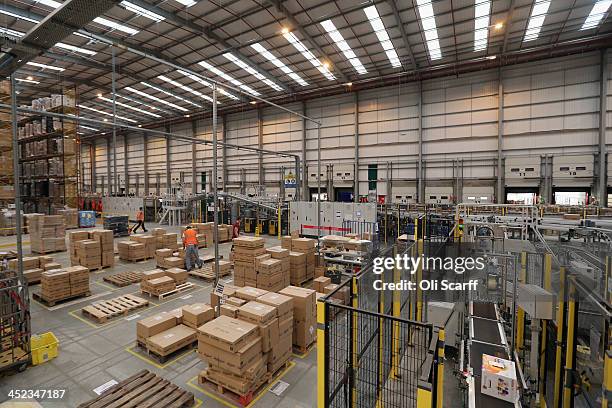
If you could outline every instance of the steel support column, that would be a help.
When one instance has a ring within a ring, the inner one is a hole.
[[[144,186],[144,195],[147,196],[150,194],[149,185],[149,178],[148,155],[148,136],[145,132],[143,135],[143,164]]]
[[[20,176],[21,174],[19,160],[19,154],[17,110],[17,99],[15,87],[16,83],[14,73],[10,77],[11,99],[11,122],[12,144],[13,174],[13,178],[15,197],[15,218],[16,236],[17,258],[17,276],[20,283],[25,282],[23,274],[23,258],[22,235],[22,218],[21,203]],[[29,305],[29,299],[25,298],[24,301]]]
[[[360,153],[359,146],[359,92],[354,92],[354,145],[355,143],[354,150],[354,201],[355,203],[359,202],[359,190],[360,186],[359,173],[359,157]]]
[[[165,163],[166,167],[165,171],[166,175],[166,192],[170,192],[171,182],[171,147],[170,145],[171,141],[170,137],[167,134],[165,137],[166,143],[165,148],[166,146],[166,158]],[[170,128],[167,124],[165,128],[166,133],[170,133]]]
[[[257,110],[257,115],[258,137],[258,148],[263,150],[263,110],[260,106]],[[258,154],[258,181],[259,185],[263,186],[265,184],[263,162],[263,152],[260,151]]]
[[[213,291],[219,281],[219,253],[218,230],[218,190],[217,167],[217,151],[218,147],[217,132],[217,85],[214,83],[212,91],[212,139],[213,143],[212,150],[212,169],[213,205],[213,229],[214,251],[214,263],[215,277]]]
[[[302,201],[309,201],[308,175],[307,156],[306,158],[307,150],[307,139],[306,141],[307,133],[306,129],[307,125],[307,120],[302,116],[302,151],[301,149],[302,157],[302,181],[303,185],[302,192]],[[306,103],[302,101],[302,111],[304,116],[306,116]]]
[[[497,152],[497,180],[496,203],[500,204],[504,202],[504,188],[502,175],[503,173],[503,131],[504,113],[503,104],[504,106],[502,70],[500,66],[498,73],[498,129]]]
[[[601,49],[600,66],[600,92],[599,139],[599,169],[598,192],[599,205],[602,207],[607,207],[607,183],[606,179],[607,173],[606,158],[607,160],[606,135],[607,119],[606,121],[607,111],[608,68],[607,59],[607,49]]]
[[[129,194],[129,188],[130,184],[129,182],[128,161],[128,136],[126,133],[123,138],[124,163],[124,180],[125,196],[127,197]]]
[[[106,140],[107,144],[107,174],[108,178],[107,182],[108,188],[108,196],[112,196],[112,181],[113,177],[111,171],[111,139],[109,136]]]
[[[423,153],[422,120],[422,81],[419,80],[417,84],[418,84],[418,102],[417,106],[418,120],[418,152],[417,175],[417,193],[418,203],[425,203],[424,196],[423,173]]]
[[[96,145],[94,140],[90,145],[90,159],[91,169],[90,173],[91,183],[91,191],[92,193],[96,193],[97,187],[97,182],[96,159]]]
[[[228,175],[227,154],[227,147],[225,143],[227,142],[227,125],[226,116],[228,115],[223,115],[221,119],[222,119],[222,138],[223,142],[222,151],[222,188],[225,193],[227,190]]]
[[[197,194],[196,172],[197,152],[197,144],[194,142],[192,142],[192,152],[191,175],[191,186],[192,194]],[[192,126],[192,135],[195,139],[197,136],[197,120],[194,120],[191,122]]]

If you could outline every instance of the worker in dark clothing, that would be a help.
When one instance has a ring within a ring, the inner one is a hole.
[[[238,238],[240,233],[240,227],[241,219],[239,216],[233,224],[232,229],[232,238]]]

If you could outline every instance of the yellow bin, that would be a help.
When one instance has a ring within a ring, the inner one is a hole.
[[[58,348],[59,342],[55,335],[51,332],[47,332],[40,335],[32,335],[31,340],[31,344],[32,364],[35,366],[44,363],[58,356]]]

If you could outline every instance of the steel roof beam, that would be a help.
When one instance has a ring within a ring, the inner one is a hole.
[[[403,24],[401,18],[399,11],[395,2],[395,0],[387,0],[387,2],[391,8],[401,35],[405,47],[408,53],[411,63],[415,70],[419,69],[418,68],[411,46],[407,33]]]

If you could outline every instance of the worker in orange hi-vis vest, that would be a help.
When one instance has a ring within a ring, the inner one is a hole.
[[[191,271],[195,262],[198,268],[202,268],[203,264],[199,257],[197,233],[191,226],[187,226],[184,232],[182,237],[183,241],[183,246],[185,250],[185,263],[187,271]]]
[[[239,216],[233,224],[232,229],[232,238],[238,238],[240,233],[240,229],[241,219]]]
[[[136,230],[140,227],[146,234],[147,230],[144,224],[144,214],[143,209],[141,206],[138,211],[136,216],[137,222],[137,224],[132,231],[132,232],[136,232]]]

